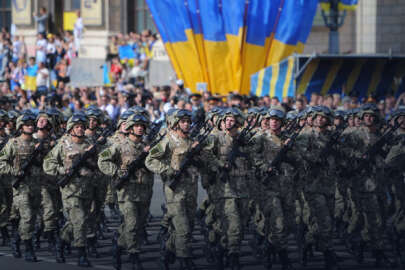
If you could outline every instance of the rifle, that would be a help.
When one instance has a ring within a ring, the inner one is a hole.
[[[270,168],[274,168],[276,170],[278,169],[282,162],[285,158],[288,151],[291,149],[295,142],[297,138],[304,126],[299,126],[295,133],[292,135],[287,144],[284,144],[283,146],[276,155],[270,164]],[[273,176],[273,173],[269,173],[267,178],[262,182],[267,182],[270,177]]]
[[[38,156],[42,149],[43,148],[44,140],[41,140],[39,145],[35,148],[33,152],[30,156],[22,165],[20,169],[22,172],[22,174],[18,176],[16,181],[14,182],[13,187],[13,188],[17,189],[23,181],[32,166],[32,165],[38,157]]]
[[[205,122],[200,121],[196,123],[195,124],[191,129],[190,133],[190,137],[193,138],[197,137],[200,133],[201,129],[206,127],[209,121],[210,120],[206,120]]]
[[[9,139],[9,137],[7,137],[4,141],[4,142],[0,144],[0,151],[4,148],[7,143]]]
[[[255,126],[256,125],[252,125],[253,121],[256,120],[255,122],[256,124],[259,117],[259,114],[256,118],[252,118],[252,119],[248,121],[248,123],[241,131],[238,135],[232,142],[231,149],[228,153],[227,157],[227,161],[230,166],[229,170],[233,167],[237,167],[235,162],[237,157],[246,157],[246,154],[241,152],[239,148],[241,144],[245,144],[245,142],[251,139],[256,133],[256,132],[251,133],[251,132]],[[220,179],[224,182],[226,182],[229,177],[229,171],[225,171],[225,175]],[[246,136],[250,134],[249,138]]]
[[[357,172],[362,172],[363,170],[364,169],[368,167],[372,158],[378,153],[382,150],[383,146],[387,143],[388,139],[391,138],[394,133],[400,126],[400,125],[397,120],[394,125],[386,129],[385,133],[382,134],[375,143],[369,146],[362,156],[363,157],[365,157],[357,160],[359,163],[357,167],[356,167],[354,171]]]
[[[211,126],[205,130],[204,133],[199,135],[197,140],[198,144],[194,147],[190,149],[189,150],[185,155],[181,163],[180,164],[179,169],[173,177],[167,181],[167,185],[173,190],[175,190],[179,181],[180,177],[185,170],[192,164],[193,164],[193,157],[201,151],[203,146],[203,142],[207,139],[212,130],[213,130],[214,126]]]
[[[146,136],[146,140],[147,142],[151,142],[153,141],[160,130],[164,122],[165,121],[159,121],[161,122],[153,123],[151,126],[150,131],[147,137]]]
[[[86,161],[92,156],[96,154],[97,148],[100,145],[104,144],[106,140],[106,139],[112,131],[112,130],[107,128],[99,135],[94,144],[92,144],[90,150],[84,152],[82,156],[74,162],[69,172],[63,176],[61,178],[57,183],[60,187],[64,188],[72,179],[74,175],[78,172],[80,168],[86,165]],[[104,138],[102,139],[99,138]]]
[[[118,178],[114,181],[114,187],[118,190],[120,190],[124,184],[126,182],[129,180],[129,176],[131,175],[137,170],[143,167],[144,166],[144,162],[149,152],[147,152],[143,151],[140,155],[127,166],[127,173],[124,175]],[[149,143],[150,148],[152,148],[156,145],[163,139],[166,134],[167,133],[165,133],[161,135],[150,144]]]

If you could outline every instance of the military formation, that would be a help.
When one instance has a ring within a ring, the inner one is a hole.
[[[254,233],[249,242],[254,258],[261,261],[264,269],[272,269],[274,264],[280,264],[282,269],[295,269],[310,264],[314,251],[322,252],[326,269],[339,269],[340,258],[336,254],[333,240],[337,238],[343,242],[348,252],[361,264],[369,253],[377,267],[405,267],[405,108],[400,108],[392,113],[388,119],[382,119],[375,104],[368,103],[359,108],[348,111],[333,111],[323,106],[309,107],[301,112],[286,112],[283,107],[253,107],[243,113],[238,107],[214,108],[196,119],[190,111],[182,109],[171,109],[163,121],[152,123],[148,113],[143,107],[133,106],[123,113],[115,127],[106,114],[93,105],[68,117],[52,107],[35,114],[31,111],[0,111],[0,228],[3,244],[11,247],[13,256],[31,262],[38,261],[35,252],[41,246],[41,238],[47,240],[49,251],[54,254],[56,262],[64,263],[66,253],[74,249],[80,267],[91,267],[90,256],[98,257],[97,242],[106,230],[105,206],[120,219],[120,225],[112,238],[112,264],[115,269],[122,269],[122,255],[127,253],[133,269],[143,269],[141,251],[147,237],[146,227],[149,221],[152,196],[163,196],[153,193],[154,179],[159,175],[163,182],[164,212],[158,237],[161,251],[160,262],[161,269],[171,269],[177,260],[181,269],[196,269],[192,252],[193,232],[198,222],[204,237],[204,257],[217,269],[240,269],[241,244],[247,232]],[[299,263],[292,263],[288,242],[292,235],[298,247]],[[208,197],[198,206],[197,199],[199,182],[206,191]],[[391,248],[387,255],[386,246]]]

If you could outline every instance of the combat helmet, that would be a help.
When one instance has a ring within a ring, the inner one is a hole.
[[[30,121],[32,121],[34,123],[36,119],[36,115],[31,111],[29,110],[25,110],[25,112],[24,110],[20,116],[19,115],[16,121],[16,130],[18,130],[26,123]]]
[[[87,127],[88,121],[88,119],[86,115],[82,113],[78,112],[79,113],[74,113],[69,119],[67,123],[66,130],[67,132],[71,132],[70,131],[74,126],[75,125],[80,123],[84,124],[85,127]]]

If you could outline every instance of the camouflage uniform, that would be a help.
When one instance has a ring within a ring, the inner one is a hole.
[[[152,192],[150,188],[152,182],[154,181],[152,173],[145,168],[141,168],[135,172],[135,174],[130,176],[129,179],[120,190],[117,190],[119,207],[124,219],[119,229],[118,249],[126,248],[130,255],[139,254],[143,237],[144,229],[149,211],[149,202]],[[139,142],[135,142],[127,138],[114,143],[99,154],[98,164],[101,171],[105,174],[111,177],[121,177],[127,173],[128,165],[135,160],[143,151],[146,145],[143,141]],[[126,123],[126,129],[131,128],[133,124],[137,123],[139,119],[134,119],[130,117]],[[146,118],[142,118],[142,123],[147,124]]]
[[[0,178],[0,229],[2,236],[3,240],[3,244],[5,244],[9,240],[9,236],[7,228],[9,221],[11,209],[12,201],[12,188],[10,180],[10,178],[6,176],[1,175]],[[7,135],[3,136],[0,136],[0,144],[5,144],[8,140],[8,139]]]

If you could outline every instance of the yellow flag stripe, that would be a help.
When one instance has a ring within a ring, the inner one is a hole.
[[[288,66],[287,73],[285,81],[283,88],[283,97],[284,97],[288,96],[288,92],[290,85],[292,77],[293,72],[294,62],[295,58],[293,57],[289,57],[288,60]]]
[[[276,64],[272,66],[272,77],[270,83],[270,97],[274,97],[275,95],[276,89],[276,85],[279,73],[279,64]]]
[[[383,71],[386,61],[384,60],[380,61],[378,61],[372,75],[370,84],[367,92],[367,96],[369,96],[376,91],[377,88],[381,80]]]
[[[258,81],[256,91],[256,95],[260,97],[262,93],[263,85],[263,78],[265,73],[265,69],[264,69],[260,70],[260,71],[258,75]]]
[[[350,93],[353,89],[354,86],[358,79],[365,61],[364,59],[360,60],[355,64],[355,65],[348,78],[346,88],[346,93],[344,94],[350,94]]]
[[[309,64],[304,72],[300,81],[297,92],[299,94],[304,94],[306,90],[307,86],[318,67],[320,61],[318,60],[320,59],[315,59]]]
[[[341,58],[340,60],[334,61],[334,62],[327,75],[324,83],[321,90],[321,94],[323,95],[327,94],[335,79],[342,65],[343,61]]]

